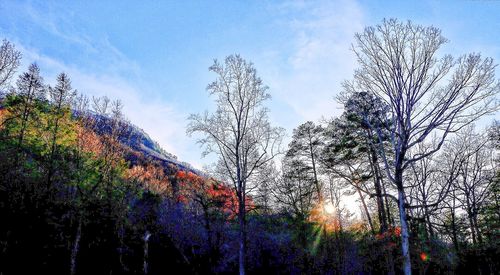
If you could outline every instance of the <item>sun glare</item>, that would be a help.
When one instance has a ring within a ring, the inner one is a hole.
[[[329,202],[324,205],[324,209],[327,214],[333,214],[335,212],[335,208],[331,202]]]

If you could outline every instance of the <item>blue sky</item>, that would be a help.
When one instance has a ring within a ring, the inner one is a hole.
[[[341,112],[333,97],[340,91],[342,80],[350,78],[356,65],[350,47],[355,33],[362,31],[364,27],[380,23],[383,18],[396,18],[439,27],[450,42],[442,49],[443,53],[461,54],[477,51],[500,62],[500,1],[282,1],[15,1],[3,0],[0,4],[0,37],[12,41],[23,53],[23,69],[33,62],[38,62],[48,83],[52,83],[59,72],[67,72],[72,79],[74,88],[90,96],[106,95],[124,101],[127,118],[147,132],[168,151],[198,167],[210,161],[200,157],[201,150],[193,139],[185,136],[186,119],[189,114],[213,108],[205,88],[215,77],[207,71],[214,58],[221,59],[230,54],[238,53],[255,64],[260,76],[269,87],[273,99],[269,103],[271,120],[275,125],[285,127],[289,134],[294,127],[308,120],[318,121],[322,116],[330,117]]]

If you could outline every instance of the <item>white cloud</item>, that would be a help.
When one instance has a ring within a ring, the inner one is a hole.
[[[355,33],[361,31],[364,27],[362,10],[356,2],[340,0],[332,2],[299,2],[287,3],[279,8],[292,19],[287,24],[293,34],[293,38],[289,45],[293,50],[286,62],[286,68],[282,68],[268,80],[276,99],[284,101],[302,118],[303,122],[307,120],[317,121],[323,116],[327,117],[339,114],[340,110],[333,97],[341,90],[341,84],[343,80],[351,78],[356,64],[354,56],[350,49]]]

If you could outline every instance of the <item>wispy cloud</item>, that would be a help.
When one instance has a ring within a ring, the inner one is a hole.
[[[363,13],[361,7],[354,1],[341,1],[312,2],[306,1],[290,2],[279,6],[280,11],[289,19],[286,23],[292,34],[290,45],[292,51],[286,61],[285,68],[280,69],[280,74],[274,74],[270,81],[277,100],[282,100],[291,106],[296,113],[305,121],[310,120],[316,121],[323,116],[328,117],[339,113],[339,107],[335,102],[334,97],[340,90],[342,81],[351,77],[356,64],[353,53],[349,50],[355,33],[363,30]]]
[[[38,2],[8,1],[0,6],[5,11],[16,11],[15,16],[4,12],[3,15],[9,17],[14,25],[29,26],[24,30],[13,28],[13,38],[28,45],[50,49],[54,52],[67,55],[72,53],[72,64],[81,65],[81,70],[105,72],[109,74],[124,74],[136,76],[140,73],[140,68],[138,64],[130,59],[111,43],[107,34],[103,32],[95,32],[90,33],[86,28],[90,23],[70,9],[56,6],[59,3],[48,1]],[[6,29],[7,36],[12,30]],[[23,37],[14,37],[21,33]],[[37,43],[41,43],[44,45],[33,45]],[[40,39],[40,35],[45,39]]]

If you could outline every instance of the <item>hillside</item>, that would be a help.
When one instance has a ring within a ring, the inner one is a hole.
[[[150,246],[149,269],[152,274],[162,273],[172,267],[189,272],[193,265],[187,259],[188,248],[178,243],[184,238],[212,224],[232,219],[237,211],[234,195],[226,185],[208,177],[165,151],[141,129],[125,120],[117,109],[100,108],[101,112],[85,108],[77,111],[68,104],[46,99],[43,91],[35,97],[31,94],[10,93],[0,101],[0,214],[3,218],[0,234],[2,241],[0,274],[26,274],[43,271],[52,274],[67,273],[69,269],[80,274],[100,274],[105,270],[129,270],[131,274],[143,269],[144,256],[136,256],[144,252],[144,245]],[[34,259],[30,265],[23,265],[21,255]],[[195,214],[203,218],[204,223],[200,224],[188,216]],[[179,226],[183,228],[183,235],[178,235]],[[152,239],[144,243],[145,235]],[[202,246],[205,240],[200,239],[198,245]],[[36,74],[36,68],[32,67],[31,73]]]
[[[121,129],[119,139],[122,145],[125,146],[131,150],[130,154],[127,156],[127,160],[134,164],[134,156],[141,155],[145,158],[149,159],[153,161],[161,162],[163,166],[174,165],[181,170],[194,173],[201,176],[206,176],[204,173],[192,167],[189,163],[178,160],[177,156],[167,152],[142,129],[128,121],[124,120],[120,125]],[[94,118],[97,122],[93,125],[92,130],[100,134],[111,132],[110,125],[110,119],[105,116],[93,114]]]

